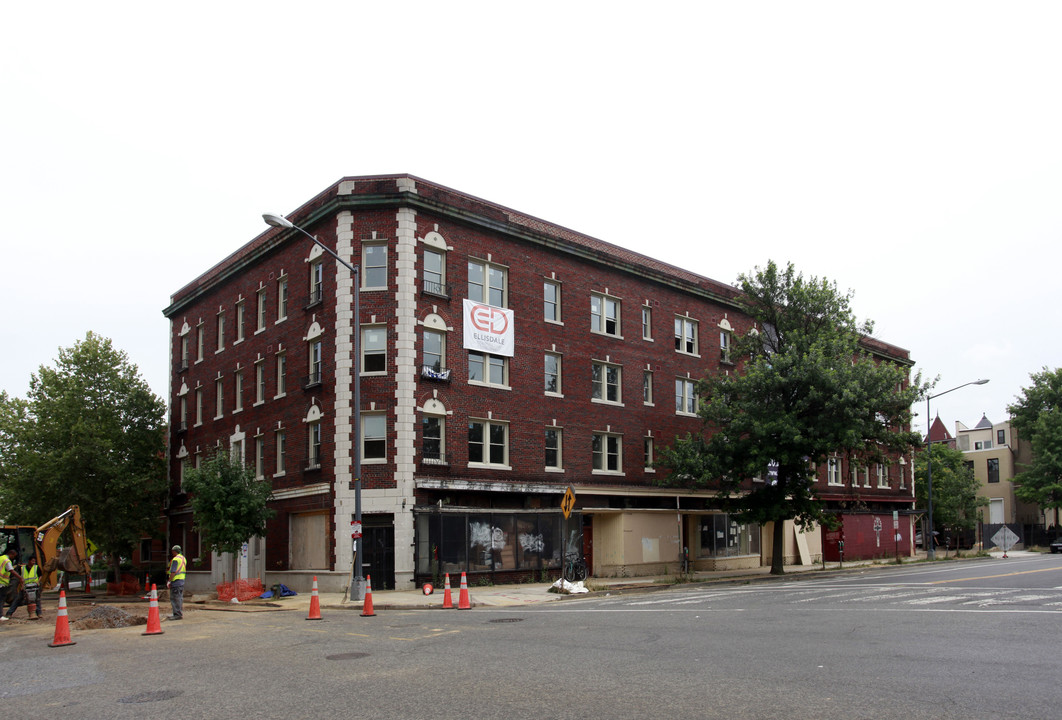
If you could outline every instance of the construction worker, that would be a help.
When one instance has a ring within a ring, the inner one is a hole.
[[[169,589],[171,608],[172,613],[168,620],[183,620],[183,596],[186,568],[186,559],[181,553],[180,545],[174,545],[171,550],[173,555],[169,569],[167,587]]]
[[[20,603],[21,597],[22,576],[16,571],[13,562],[17,555],[17,548],[11,544],[0,557],[0,612],[4,603],[9,602],[10,606],[6,614],[0,615],[0,621],[8,621]]]
[[[31,607],[35,606],[36,619],[40,619],[42,616],[40,576],[40,569],[35,555],[31,555],[27,563],[23,564],[23,571],[22,575],[25,585],[27,608],[29,614]]]

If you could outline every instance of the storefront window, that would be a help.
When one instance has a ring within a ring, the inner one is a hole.
[[[699,517],[700,533],[699,557],[731,557],[745,555],[758,555],[760,551],[760,529],[757,523],[740,523],[728,514],[714,514]]]
[[[581,550],[579,531],[582,519],[576,512],[568,522],[558,513],[425,512],[417,514],[417,572],[423,574],[474,572],[534,571],[560,568],[564,552],[564,535],[566,526],[573,536],[571,543],[577,550]]]

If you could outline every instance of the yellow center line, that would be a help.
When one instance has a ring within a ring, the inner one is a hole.
[[[978,580],[989,579],[1028,574],[1045,572],[1058,571],[1061,567],[1050,568],[1024,571],[1019,571],[994,575],[974,577],[960,578],[930,582],[925,584],[940,584],[960,582]]]

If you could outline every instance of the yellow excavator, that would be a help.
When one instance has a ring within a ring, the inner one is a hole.
[[[73,505],[56,517],[37,527],[29,526],[3,526],[0,530],[0,553],[13,545],[18,549],[17,562],[24,565],[34,555],[40,567],[42,590],[55,588],[58,570],[68,573],[85,575],[84,591],[88,592],[91,574],[88,545],[79,506]],[[71,539],[62,550],[58,550],[60,538],[68,527],[71,532]]]

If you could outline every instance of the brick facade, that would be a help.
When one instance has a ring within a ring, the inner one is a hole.
[[[363,359],[354,355],[352,274],[296,231],[271,228],[173,295],[170,307],[172,372],[171,539],[183,521],[186,543],[190,520],[179,487],[180,471],[214,447],[242,446],[244,460],[255,465],[261,440],[265,478],[273,483],[276,513],[251,572],[298,586],[304,572],[321,575],[322,587],[344,585],[350,568],[354,446],[372,445],[362,459],[363,513],[376,545],[365,550],[377,573],[373,587],[410,587],[411,582],[466,563],[469,570],[524,575],[558,566],[561,537],[568,552],[578,534],[594,573],[656,573],[687,546],[697,551],[698,523],[713,510],[710,494],[659,489],[645,461],[647,437],[659,448],[702,426],[695,414],[676,412],[677,388],[710,373],[735,369],[720,349],[720,333],[748,331],[751,321],[740,312],[735,288],[408,175],[343,179],[291,214],[289,218],[360,269],[360,326],[373,334],[362,355],[381,338],[384,360],[360,375],[361,415],[382,415],[385,436],[355,439],[354,383]],[[470,380],[473,353],[463,347],[463,301],[470,293],[470,262],[504,280],[502,306],[514,314],[513,356],[504,361],[507,376],[495,383]],[[853,495],[884,510],[912,508],[912,482],[901,483],[894,468],[889,487],[824,487],[840,503]],[[449,379],[423,375],[426,329],[444,337],[441,368],[449,368]],[[565,488],[572,486],[578,499],[576,520],[560,523],[558,507]],[[325,510],[325,537],[299,535],[302,520]],[[559,320],[545,319],[544,284],[559,289]],[[560,437],[560,467],[546,467],[546,429]],[[470,422],[504,436],[504,444],[470,441]],[[879,356],[909,365],[906,351],[873,340]],[[559,361],[559,389],[546,391],[546,354]],[[445,257],[442,282],[425,265],[427,251]],[[287,313],[278,317],[279,279],[287,277]],[[505,455],[499,462],[470,462],[470,451],[490,455],[492,449]],[[448,560],[463,526],[467,557]],[[284,473],[277,473],[278,430],[285,433]],[[277,391],[277,357],[285,356],[285,393]],[[311,450],[311,425],[320,422],[320,451]],[[313,284],[313,263],[322,262],[320,299]],[[744,557],[765,560],[754,537]],[[258,331],[258,298],[264,293],[265,323]],[[215,417],[218,379],[224,394],[222,414]],[[196,392],[203,396],[203,421],[196,424]],[[258,366],[264,371],[264,401],[258,402]],[[218,316],[224,312],[225,341],[219,349]],[[646,373],[652,377],[651,402],[643,397]],[[487,546],[474,534],[486,527],[493,538]],[[235,399],[237,373],[243,373],[239,411]],[[676,324],[697,336],[676,340]],[[604,469],[594,469],[595,435],[601,442],[597,456]],[[312,345],[321,342],[319,378]],[[185,369],[181,355],[185,340],[191,357]],[[442,420],[425,434],[425,417]],[[200,328],[203,334],[203,359],[196,355]],[[243,303],[242,340],[236,322]],[[179,423],[183,396],[188,422]],[[652,320],[643,334],[643,308]],[[702,566],[714,558],[696,552]]]

